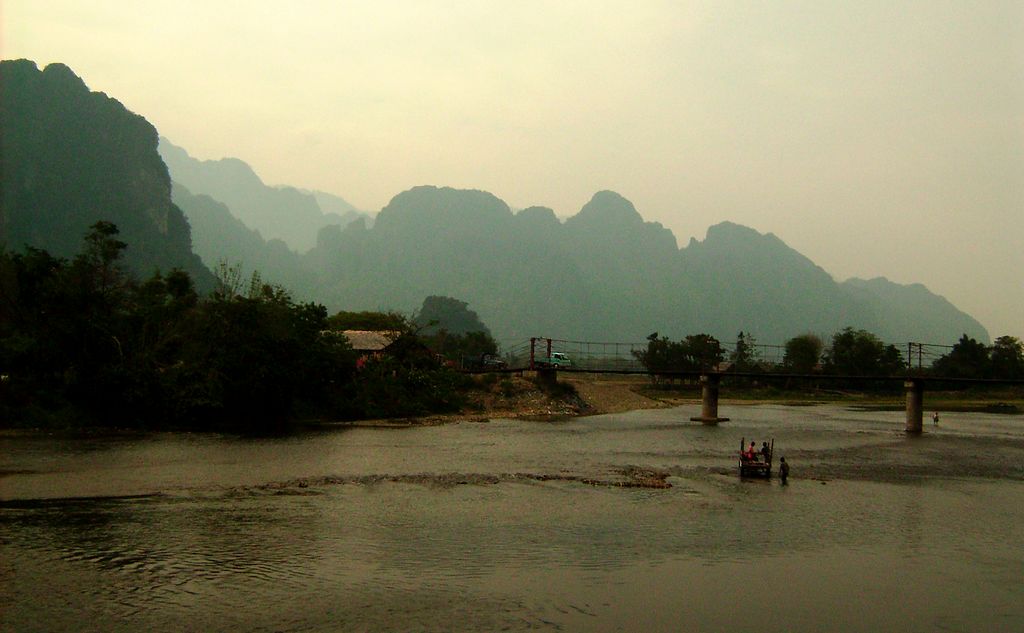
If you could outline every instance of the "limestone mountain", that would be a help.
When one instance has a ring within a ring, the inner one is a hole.
[[[597,273],[591,277],[592,287],[605,294],[609,303],[621,303],[624,297],[629,302],[652,306],[666,296],[677,282],[666,273],[672,269],[678,254],[677,240],[671,231],[654,222],[645,222],[632,203],[615,192],[601,190],[575,215],[566,219],[559,231],[564,251],[584,274]]]
[[[842,286],[863,298],[866,303],[871,306],[876,314],[885,319],[885,327],[894,341],[923,342],[917,338],[928,332],[949,332],[960,331],[979,341],[989,343],[989,335],[974,318],[957,308],[944,297],[934,294],[921,284],[901,285],[880,277],[869,280],[854,278],[843,282]]]
[[[372,230],[357,222],[341,230],[323,229],[317,247],[308,255],[316,259],[320,276],[316,294],[329,305],[343,305],[352,310],[390,308],[412,313],[428,294],[465,299],[493,330],[507,337],[520,337],[556,329],[567,333],[584,327],[591,315],[575,309],[594,296],[575,265],[549,239],[550,233],[539,231],[532,221],[519,221],[506,204],[490,193],[431,187],[417,187],[396,196],[378,215]],[[526,215],[549,227],[543,215],[532,212]],[[550,220],[561,228],[551,213]]]
[[[370,227],[364,218],[344,226],[330,224],[319,231],[315,248],[300,256],[278,240],[265,241],[215,201],[176,193],[176,202],[187,211],[199,234],[215,230],[206,224],[216,217],[220,238],[197,240],[197,251],[209,260],[215,256],[259,270],[268,280],[287,285],[301,298],[324,302],[330,309],[415,311],[426,295],[443,295],[467,301],[500,340],[539,336],[608,341],[639,341],[652,331],[678,338],[702,331],[730,342],[741,329],[763,342],[779,343],[808,330],[827,337],[848,324],[871,331],[888,341],[954,341],[964,332],[985,341],[989,334],[974,320],[924,288],[854,281],[839,283],[818,266],[773,235],[728,222],[711,227],[704,240],[693,240],[680,250],[672,232],[657,223],[646,222],[629,201],[614,192],[600,191],[575,215],[561,222],[550,208],[530,207],[515,213],[504,202],[487,192],[422,186],[397,194]]]
[[[688,246],[680,251],[681,274],[690,280],[691,302],[698,308],[692,316],[698,330],[712,332],[753,332],[760,340],[780,342],[800,333],[793,327],[827,336],[849,323],[887,337],[890,333],[868,303],[846,291],[824,270],[771,234],[764,235],[750,228],[727,222],[709,227],[704,241],[691,240]]]
[[[346,200],[333,194],[314,190],[299,190],[304,193],[312,195],[326,218],[327,225],[345,226],[352,222],[363,218],[368,224],[372,224],[373,217],[359,210]]]
[[[178,267],[190,273],[199,288],[212,288],[213,277],[191,250],[190,228],[182,212],[171,202],[171,181],[157,150],[157,132],[151,124],[103,93],[93,92],[66,65],[52,64],[40,71],[32,60],[0,61],[0,160],[2,164],[2,198],[0,209],[0,242],[13,251],[33,246],[67,258],[78,253],[88,228],[100,219],[115,223],[120,231],[119,238],[129,245],[124,255],[126,264],[141,276]]]
[[[266,185],[248,164],[236,158],[225,158],[218,160],[199,160],[192,157],[182,148],[175,145],[165,138],[160,138],[159,149],[173,180],[181,184],[192,193],[207,195],[229,207],[233,215],[249,228],[257,230],[265,240],[280,239],[292,250],[304,252],[315,246],[318,230],[329,225],[345,225],[363,215],[340,197],[318,192],[303,191],[292,187],[274,187]],[[326,214],[321,204],[329,210]]]
[[[730,342],[741,329],[763,342],[779,343],[810,330],[826,337],[848,325],[872,331],[887,341],[927,340],[933,342],[955,341],[963,332],[984,341],[989,335],[979,323],[924,288],[852,281],[842,284],[775,236],[727,222],[709,228],[706,238],[679,249],[671,232],[656,223],[645,222],[630,202],[612,192],[599,192],[578,214],[561,223],[549,208],[531,207],[514,214],[505,203],[486,192],[419,186],[396,196],[381,212],[373,229],[361,224],[322,231],[309,269],[318,271],[316,295],[327,303],[353,309],[393,308],[411,312],[424,295],[437,294],[466,300],[501,340],[538,336],[599,341],[639,341],[653,331],[676,338],[703,331]]]
[[[779,343],[808,331],[827,337],[846,326],[869,330],[889,342],[953,343],[964,334],[986,343],[990,336],[978,322],[919,284],[903,286],[882,279],[841,282],[773,235],[723,221],[680,250],[672,232],[655,222],[646,222],[630,202],[612,191],[599,192],[576,214],[562,222],[545,206],[512,211],[507,204],[488,192],[423,186],[397,194],[372,222],[338,197],[286,187],[269,187],[241,160],[198,161],[165,140],[161,144],[153,126],[104,94],[92,92],[68,67],[55,63],[41,72],[31,61],[0,62],[0,157],[2,165],[0,240],[6,248],[38,247],[66,257],[77,253],[87,228],[100,219],[116,223],[129,246],[125,261],[141,275],[177,267],[190,272],[201,288],[214,284],[207,266],[242,264],[244,272],[258,270],[266,280],[284,285],[299,299],[322,302],[331,310],[398,310],[411,315],[428,296],[450,297],[471,307],[499,340],[520,340],[532,336],[608,342],[637,342],[656,331],[673,339],[704,332],[730,343],[741,329],[764,343]]]
[[[979,340],[988,341],[990,336],[981,324],[920,284],[906,286],[879,279],[868,281],[854,279],[838,283],[824,270],[771,234],[763,235],[752,229],[727,222],[709,228],[704,242],[692,241],[681,253],[686,274],[695,281],[695,292],[703,309],[696,319],[702,332],[724,327],[727,331],[753,331],[761,340],[783,341],[793,336],[792,325],[801,323],[806,331],[818,333],[826,338],[846,324],[875,333],[890,342],[906,342],[924,339],[930,342],[953,343],[959,336],[955,332],[966,333]]]
[[[264,240],[258,231],[249,228],[232,214],[226,205],[206,195],[194,194],[176,181],[172,186],[172,200],[186,215],[193,232],[193,249],[210,270],[217,270],[223,265],[229,267],[239,267],[243,276],[247,278],[253,273],[258,273],[266,281],[281,285],[299,294],[307,290],[311,275],[302,268],[304,260],[280,239]]]

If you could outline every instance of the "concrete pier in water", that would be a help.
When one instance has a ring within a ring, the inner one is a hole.
[[[702,409],[700,417],[691,417],[691,421],[699,421],[705,424],[713,425],[730,419],[718,416],[718,407],[720,376],[717,374],[705,374],[700,377],[702,388]]]
[[[922,380],[908,379],[904,381],[904,385],[906,392],[906,416],[905,429],[908,434],[921,434],[923,429],[923,396],[924,386]]]

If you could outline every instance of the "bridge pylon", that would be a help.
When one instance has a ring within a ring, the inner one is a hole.
[[[542,368],[536,368],[536,374],[537,380],[543,385],[547,387],[554,387],[557,383],[557,372],[555,368],[551,367],[544,367]]]
[[[918,379],[909,378],[904,381],[904,387],[906,391],[906,417],[905,428],[907,434],[920,435],[923,430],[923,399],[924,385],[922,380]]]
[[[721,376],[716,373],[709,373],[700,375],[700,380],[702,387],[702,409],[700,417],[690,417],[691,421],[699,421],[707,425],[715,425],[721,422],[728,421],[730,418],[719,417],[718,412],[719,389]]]

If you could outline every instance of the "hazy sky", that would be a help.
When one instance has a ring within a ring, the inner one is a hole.
[[[266,182],[332,191],[365,210],[377,211],[399,192],[421,183],[488,190],[515,207],[549,205],[561,216],[573,215],[597,190],[612,189],[630,199],[645,218],[673,229],[681,246],[724,219],[775,234],[840,280],[853,276],[923,283],[984,323],[992,336],[1024,334],[1024,1],[869,1],[745,2],[629,1],[286,1],[0,0],[0,56],[66,63],[94,90],[111,94],[197,158],[239,157],[249,163]]]

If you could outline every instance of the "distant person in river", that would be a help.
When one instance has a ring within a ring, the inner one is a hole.
[[[937,411],[935,411],[932,417],[933,421],[933,425],[937,426],[939,423],[939,415]]]
[[[770,454],[770,449],[767,442],[763,442],[760,451],[761,457],[764,462],[767,463],[769,462]]]
[[[786,462],[785,457],[780,457],[780,466],[779,470],[782,485],[787,485],[787,480],[789,472],[789,464]]]

